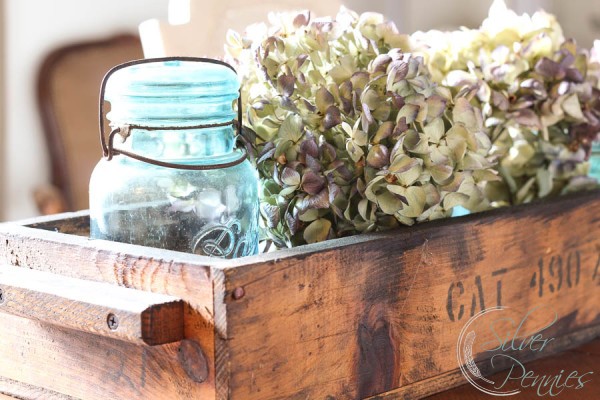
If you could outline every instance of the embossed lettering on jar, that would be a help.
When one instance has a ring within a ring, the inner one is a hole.
[[[114,71],[106,80],[105,100],[110,102],[111,109],[107,116],[112,128],[117,128],[114,135],[114,152],[110,151],[110,145],[104,146],[105,155],[93,172],[90,184],[91,237],[212,256],[230,258],[256,254],[258,250],[258,179],[256,171],[240,150],[236,150],[234,127],[231,123],[235,117],[233,105],[239,94],[239,81],[235,72],[226,65],[190,60],[168,60],[133,64]],[[139,155],[154,162],[139,161],[130,155]]]

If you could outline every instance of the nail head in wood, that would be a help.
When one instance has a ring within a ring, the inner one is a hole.
[[[194,381],[198,383],[203,383],[208,379],[209,371],[208,362],[204,353],[200,345],[196,341],[185,339],[182,340],[178,349],[178,360],[188,376]]]
[[[245,291],[243,287],[236,287],[234,290],[232,295],[233,299],[238,300],[245,296]]]

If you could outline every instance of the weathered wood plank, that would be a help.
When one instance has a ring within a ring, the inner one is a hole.
[[[45,388],[60,387],[56,391],[78,398],[105,398],[101,394],[84,396],[86,389],[104,386],[109,369],[116,368],[129,379],[119,395],[123,398],[137,398],[138,394],[132,387],[148,386],[148,379],[143,383],[141,373],[144,363],[159,363],[150,367],[171,369],[154,382],[159,387],[161,379],[176,383],[160,387],[154,395],[150,384],[145,398],[198,398],[215,399],[213,295],[211,271],[205,262],[210,259],[186,254],[105,241],[95,241],[88,238],[10,224],[0,224],[0,263],[22,266],[63,276],[111,284],[156,293],[161,293],[182,299],[186,304],[184,311],[184,337],[197,344],[187,348],[189,355],[178,361],[177,347],[166,352],[161,345],[150,353],[144,353],[143,346],[123,345],[115,347],[110,340],[88,334],[70,335],[62,331],[54,337],[30,335],[31,324],[1,323],[11,336],[3,336],[11,343],[10,348],[25,346],[31,354],[44,347],[44,358],[27,358],[19,352],[4,352],[0,343],[0,351],[7,364],[22,366],[9,376],[0,368],[0,375],[25,383]],[[208,377],[200,383],[191,360],[198,360],[206,357]],[[119,354],[127,354],[127,358],[122,365],[114,359]],[[113,350],[116,355],[107,362],[107,354]],[[56,345],[47,347],[47,343],[58,343],[60,347]],[[158,354],[153,358],[148,358],[148,354]],[[58,372],[69,369],[69,374]],[[175,368],[178,363],[185,367]],[[39,330],[44,327],[34,324]],[[71,354],[80,350],[80,355]],[[53,371],[48,375],[42,371]],[[167,397],[169,390],[174,391]]]
[[[469,385],[466,381],[460,370],[456,369],[455,370],[438,375],[395,390],[371,397],[367,400],[388,400],[421,399],[460,386]],[[564,336],[557,338],[548,344],[548,352],[540,353],[530,353],[519,359],[523,362],[529,362],[543,358],[551,354],[562,354],[565,350],[569,350],[579,348],[583,350],[586,346],[580,346],[579,343],[600,339],[600,325],[595,326],[569,333]],[[479,362],[477,364],[482,373],[487,376],[494,372],[489,366],[489,363]],[[469,386],[477,394],[481,396],[475,396],[482,399],[489,399],[493,397]],[[557,367],[555,370],[548,373],[549,376],[555,376],[563,367]],[[443,395],[439,399],[447,399]],[[596,351],[600,346],[595,346]],[[584,366],[578,366],[580,370]],[[458,396],[457,399],[462,397]]]
[[[426,224],[381,234],[364,235],[234,260],[224,261],[125,244],[90,240],[86,238],[22,226],[0,225],[0,261],[60,275],[175,296],[187,302],[185,313],[185,342],[178,346],[174,344],[150,348],[79,332],[75,337],[60,329],[13,317],[0,315],[0,322],[12,336],[0,336],[0,352],[8,354],[8,362],[23,365],[10,371],[0,364],[0,375],[79,398],[112,398],[113,393],[99,393],[116,369],[121,371],[113,381],[121,386],[116,398],[143,398],[294,399],[316,398],[357,399],[395,391],[399,393],[437,382],[451,382],[457,367],[455,352],[458,333],[468,318],[482,309],[500,304],[524,310],[542,302],[554,308],[561,317],[551,332],[558,339],[571,332],[600,324],[598,283],[600,279],[600,191],[541,203]],[[45,374],[38,369],[43,359],[51,373]],[[486,356],[478,353],[476,361],[483,362]]]
[[[29,400],[73,400],[75,398],[31,385],[26,384],[3,377],[0,377],[0,393],[5,393],[0,396],[0,400],[13,400],[17,399],[22,400],[22,399]]]
[[[183,314],[183,302],[175,297],[125,288],[113,285],[65,277],[45,272],[0,265],[0,312],[3,312],[64,327],[143,344],[158,345],[182,340],[184,327]]]
[[[72,212],[49,215],[18,221],[17,224],[33,228],[82,236],[89,236],[90,227],[89,212],[87,209],[82,211]]]
[[[526,369],[541,377],[548,377],[546,385],[539,384],[525,387],[520,386],[518,395],[510,396],[518,400],[538,400],[542,398],[551,398],[564,400],[597,399],[600,392],[600,382],[597,378],[598,364],[598,357],[600,353],[600,339],[596,339],[586,345],[526,364]],[[426,400],[489,400],[491,396],[476,389],[472,386],[467,384],[452,390],[445,391],[428,398]],[[565,374],[560,375],[560,371],[586,371],[594,373],[581,380],[585,383],[580,387],[577,381],[570,380],[567,384]],[[489,377],[495,381],[501,382],[507,372],[502,372]]]
[[[439,221],[379,235],[370,235],[264,255],[251,264],[223,269],[223,305],[217,306],[226,316],[221,334],[216,343],[218,379],[226,381],[227,392],[217,392],[219,398],[267,399],[342,398],[360,399],[401,388],[457,369],[456,346],[461,328],[471,315],[491,306],[503,305],[524,312],[543,302],[560,316],[551,332],[554,337],[600,323],[599,261],[600,257],[600,203],[597,191],[539,204],[495,211],[447,221]],[[481,332],[482,340],[493,340],[492,332]],[[476,354],[476,361],[485,358],[486,354]]]
[[[210,391],[204,389],[201,380],[205,375],[195,373],[206,367],[202,365],[204,360],[198,351],[199,346],[185,342],[156,346],[135,345],[127,342],[58,327],[6,314],[0,314],[0,324],[3,328],[0,338],[0,352],[2,359],[0,366],[0,376],[81,399],[165,399],[214,398]]]

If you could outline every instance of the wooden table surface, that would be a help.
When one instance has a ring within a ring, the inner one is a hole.
[[[566,351],[557,355],[542,359],[526,364],[527,370],[541,376],[545,375],[553,378],[562,371],[567,375],[575,370],[581,374],[592,370],[593,374],[586,376],[591,380],[578,390],[565,389],[556,396],[546,395],[542,397],[533,389],[529,388],[525,389],[519,388],[522,392],[516,395],[504,397],[511,400],[538,400],[543,398],[561,400],[579,400],[584,399],[593,400],[600,399],[600,337],[594,341],[572,350]],[[466,384],[457,388],[429,397],[425,400],[489,400],[497,397],[481,392],[469,384]],[[507,373],[500,373],[491,377],[493,381],[498,382],[505,377]]]

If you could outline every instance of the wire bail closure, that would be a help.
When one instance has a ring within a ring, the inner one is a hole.
[[[99,128],[101,145],[103,153],[103,157],[110,161],[114,155],[123,155],[140,161],[159,166],[169,168],[189,170],[207,170],[228,168],[242,163],[247,157],[246,149],[242,149],[242,155],[237,159],[227,163],[204,165],[194,165],[171,163],[157,160],[132,152],[114,147],[114,139],[117,134],[126,140],[133,129],[141,129],[149,131],[156,130],[176,130],[203,129],[227,126],[232,125],[237,127],[238,136],[241,136],[242,128],[242,114],[241,91],[238,97],[238,118],[230,121],[221,123],[186,126],[158,127],[146,126],[134,124],[127,124],[114,128],[110,133],[107,140],[104,129],[104,112],[105,92],[107,83],[111,75],[117,71],[131,66],[151,63],[171,61],[187,61],[209,63],[225,66],[237,73],[237,71],[228,63],[218,60],[208,58],[192,57],[162,57],[164,58],[141,59],[120,64],[110,69],[105,75],[101,84],[99,100]]]

